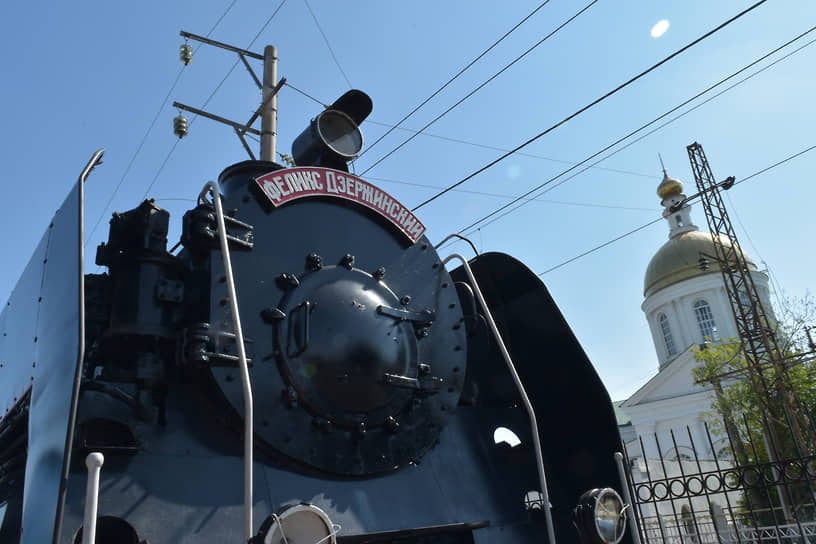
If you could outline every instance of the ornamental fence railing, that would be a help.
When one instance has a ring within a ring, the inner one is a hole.
[[[795,437],[785,426],[765,424],[762,430],[751,429],[747,420],[738,434],[720,436],[703,423],[695,427],[687,427],[677,434],[672,430],[661,431],[645,436],[624,437],[633,513],[637,519],[641,542],[645,544],[661,543],[672,544],[781,543],[816,543],[816,456],[810,438]]]

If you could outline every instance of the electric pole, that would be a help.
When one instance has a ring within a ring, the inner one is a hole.
[[[761,300],[745,256],[739,244],[720,191],[729,188],[735,183],[733,176],[722,182],[716,182],[700,143],[696,142],[686,147],[715,250],[714,258],[719,265],[741,343],[741,347],[746,363],[746,373],[751,382],[760,410],[769,416],[762,418],[764,436],[770,461],[776,465],[781,458],[809,455],[813,450],[813,441],[800,399],[793,385],[783,351],[780,347],[775,324],[771,322]],[[784,443],[779,440],[779,431],[789,427],[795,444],[793,452],[787,452]],[[780,492],[780,498],[787,517],[791,513],[788,494]]]
[[[276,152],[277,122],[277,50],[275,46],[266,46],[264,53],[264,65],[262,95],[262,114],[261,145],[260,154],[261,160],[274,161]]]
[[[179,33],[183,38],[197,41],[236,53],[261,92],[261,104],[246,123],[239,123],[178,102],[172,103],[175,108],[199,115],[232,127],[251,159],[255,161],[256,157],[244,136],[248,133],[260,136],[260,160],[274,162],[276,153],[277,119],[277,95],[280,89],[285,83],[286,79],[277,80],[277,50],[275,46],[266,46],[263,55],[183,31]],[[181,115],[174,120],[175,134],[181,138],[187,134],[187,122]],[[263,61],[263,69],[262,82],[257,76],[246,58],[256,59]],[[188,47],[182,46],[181,61],[187,65],[192,59],[192,50]],[[261,130],[251,127],[260,116],[261,118]]]

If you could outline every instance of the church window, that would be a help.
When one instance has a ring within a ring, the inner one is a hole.
[[[658,318],[667,351],[669,356],[674,356],[677,352],[676,348],[668,321],[667,315],[661,313]]]
[[[676,222],[678,227],[683,227],[684,225],[681,217],[679,215],[677,216],[676,217]]]
[[[703,341],[707,338],[713,341],[719,340],[719,336],[715,322],[709,304],[704,300],[699,300],[694,305],[694,310]]]

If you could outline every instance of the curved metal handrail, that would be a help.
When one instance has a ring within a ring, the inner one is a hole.
[[[248,542],[253,535],[252,509],[253,503],[253,435],[254,431],[253,418],[253,399],[243,336],[229,250],[224,217],[218,185],[213,181],[209,181],[199,195],[199,200],[206,200],[207,192],[212,195],[216,215],[219,239],[224,263],[227,290],[230,303],[241,376],[244,404],[244,516],[244,542]]]
[[[493,334],[505,362],[521,397],[529,418],[531,427],[537,467],[541,490],[547,530],[549,540],[549,544],[555,544],[555,537],[545,471],[544,467],[542,450],[535,411],[523,385],[489,308],[467,260],[459,254],[452,254],[443,261],[443,265],[454,259],[460,260],[470,282],[476,297],[482,309],[489,328]]]

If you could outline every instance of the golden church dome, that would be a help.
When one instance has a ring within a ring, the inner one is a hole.
[[[683,280],[711,273],[720,273],[720,268],[717,262],[709,257],[709,268],[705,271],[701,270],[699,264],[701,253],[711,256],[716,255],[711,233],[695,230],[681,233],[673,237],[658,250],[651,260],[647,268],[644,280],[644,296],[648,297],[653,293]],[[756,270],[757,268],[751,257],[745,254],[749,269]],[[727,246],[730,242],[723,240]]]
[[[664,169],[664,177],[657,189],[657,194],[662,200],[674,194],[681,194],[683,190],[683,183],[679,180],[668,176]]]

